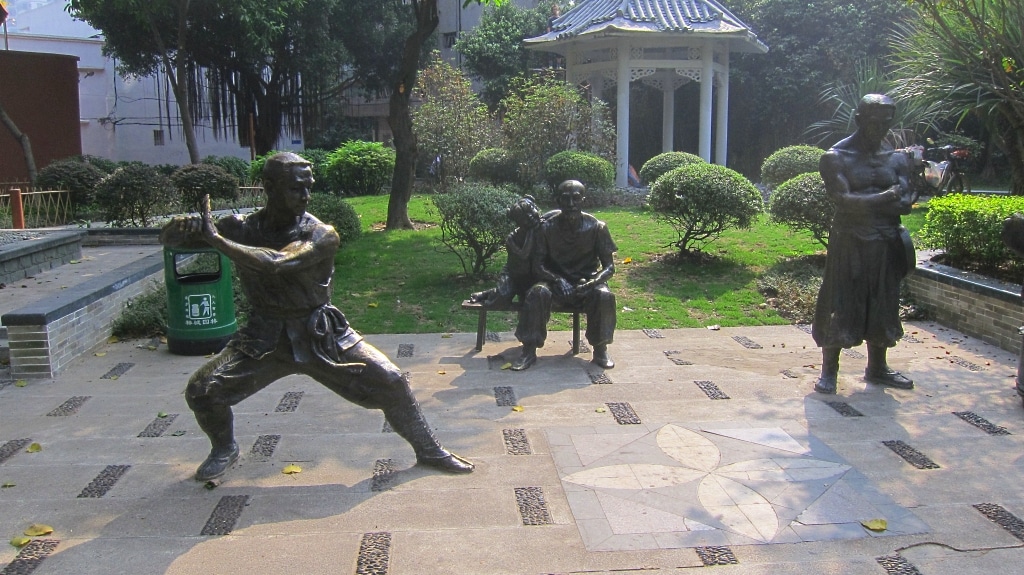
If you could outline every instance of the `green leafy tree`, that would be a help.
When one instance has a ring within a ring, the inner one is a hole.
[[[525,49],[522,42],[526,38],[533,37],[545,33],[548,23],[548,16],[551,10],[549,3],[542,3],[537,8],[530,10],[522,8],[513,3],[507,3],[484,12],[478,25],[475,29],[461,35],[453,48],[464,56],[463,64],[470,73],[483,80],[482,98],[493,110],[508,92],[514,78],[527,76],[532,68],[540,68],[544,63],[545,54]]]
[[[748,229],[763,210],[763,201],[759,190],[748,180],[739,173],[720,165],[704,163],[693,163],[673,170],[659,177],[652,186],[648,202],[655,219],[666,222],[674,228],[679,239],[671,245],[676,246],[682,255],[691,255],[702,250],[709,243],[718,238],[723,231],[732,228]]]
[[[443,190],[453,181],[462,180],[468,176],[470,162],[477,153],[499,141],[500,135],[496,124],[489,116],[485,107],[472,90],[471,83],[462,72],[441,59],[439,54],[435,52],[435,57],[430,66],[421,72],[419,88],[423,104],[413,113],[414,132],[419,141],[421,151],[429,158],[441,158],[438,175]]]
[[[894,94],[900,97],[942,104],[949,113],[962,118],[975,113],[985,121],[1008,160],[1012,177],[1011,193],[1024,196],[1024,4],[1017,0],[909,0],[922,17],[904,25],[893,38],[897,53],[895,74],[900,80]]]
[[[444,247],[458,257],[465,273],[474,276],[481,276],[495,255],[504,249],[505,241],[516,225],[507,215],[508,208],[519,198],[514,191],[477,182],[468,182],[457,186],[445,193],[435,194],[431,198],[440,215],[442,236],[440,240]]]
[[[560,151],[576,150],[594,153],[610,161],[614,158],[614,129],[609,120],[607,107],[597,99],[592,104],[574,86],[547,75],[517,81],[511,94],[502,101],[503,119],[502,129],[507,143],[507,148],[518,164],[520,184],[528,186],[540,181],[546,160]]]

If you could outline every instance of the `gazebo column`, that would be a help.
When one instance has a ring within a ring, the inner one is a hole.
[[[617,67],[616,80],[617,84],[616,123],[616,186],[622,188],[628,187],[629,152],[628,146],[629,138],[629,99],[630,77],[630,46],[624,43],[620,43],[617,50]]]
[[[729,50],[724,50],[722,54],[721,70],[718,76],[719,83],[718,87],[716,107],[715,158],[715,162],[723,166],[727,165],[728,110],[729,104]]]
[[[711,151],[712,128],[713,58],[712,46],[711,42],[705,42],[701,50],[701,58],[702,68],[701,72],[699,128],[699,156],[708,162],[712,162]]]
[[[663,98],[662,143],[662,152],[669,152],[674,151],[674,113],[675,91],[671,81],[666,81],[662,91]]]

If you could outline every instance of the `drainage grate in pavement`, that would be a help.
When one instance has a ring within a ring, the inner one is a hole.
[[[407,343],[403,343],[398,345],[397,357],[404,358],[413,357],[415,348],[414,344]]]
[[[811,334],[812,332],[812,328],[811,324],[795,324],[795,327],[801,331],[807,334]]]
[[[102,497],[116,484],[118,480],[130,470],[131,465],[108,465],[104,470],[85,487],[77,497],[80,498],[98,498]]]
[[[882,441],[883,444],[916,468],[921,469],[937,469],[941,467],[925,455],[911,446],[900,440]]]
[[[898,554],[875,558],[877,562],[885,571],[889,575],[923,575],[915,566]]]
[[[641,330],[647,336],[652,339],[661,339],[665,337],[656,329],[646,328]]]
[[[275,409],[275,412],[295,412],[304,394],[301,390],[296,392],[286,392]]]
[[[922,343],[922,341],[915,337],[909,334],[905,334],[901,339],[901,340],[909,343],[913,343],[917,344]]]
[[[1004,529],[1019,540],[1024,541],[1024,522],[1019,518],[998,504],[984,503],[972,506],[986,517]]]
[[[954,415],[991,435],[1010,435],[1011,433],[1004,427],[995,425],[984,418],[970,411],[952,412]]]
[[[391,540],[391,534],[387,532],[376,532],[374,533],[365,533],[362,538],[358,554],[356,569],[356,575],[387,575],[388,571]]]
[[[0,448],[0,463],[4,462],[11,457],[31,444],[31,439],[26,438],[24,439],[18,439],[5,442]]]
[[[156,418],[137,436],[141,438],[152,438],[159,437],[168,430],[178,416],[178,414],[168,414],[165,416]]]
[[[616,421],[619,425],[641,424],[641,420],[635,412],[629,403],[623,402],[612,402],[606,404]]]
[[[382,433],[393,433],[394,431],[389,422],[385,418],[382,428]]]
[[[958,356],[951,356],[948,358],[950,362],[965,368],[970,371],[975,372],[984,371],[984,367],[983,367]]]
[[[509,386],[498,386],[493,388],[493,391],[497,406],[503,406],[508,407],[516,405],[517,401],[513,388]]]
[[[587,372],[592,384],[611,384],[614,382],[607,375],[603,373],[597,374]]]
[[[543,525],[552,524],[552,520],[544,496],[542,487],[518,487],[514,489],[516,500],[522,519],[523,525]]]
[[[701,560],[704,566],[727,565],[734,564],[738,564],[738,561],[734,554],[729,547],[723,546],[708,546],[704,547],[698,547],[694,549]]]
[[[779,373],[785,377],[785,378],[790,379],[798,379],[800,376],[791,370],[790,369],[786,369]]]
[[[733,336],[732,339],[744,347],[748,349],[762,349],[762,346],[749,338],[745,336]]]
[[[136,364],[133,363],[119,363],[100,378],[105,379],[115,380],[128,371]]]
[[[825,403],[844,417],[862,417],[863,415],[860,411],[846,403],[841,401],[826,401]]]
[[[487,331],[485,337],[486,341],[495,342],[501,342],[501,338],[499,332]]]
[[[591,349],[586,341],[581,341],[580,346],[579,353],[591,353]],[[567,340],[567,343],[571,351],[573,343],[572,340]]]
[[[226,535],[230,534],[244,509],[248,504],[250,497],[249,495],[233,495],[222,497],[214,509],[206,524],[199,535],[208,536]]]
[[[13,561],[0,571],[0,575],[28,575],[34,571],[56,548],[60,541],[53,539],[36,539],[25,545],[18,553]]]
[[[716,384],[711,381],[703,380],[695,380],[694,382],[711,400],[726,400],[731,398],[719,388]]]
[[[532,455],[532,450],[524,429],[518,428],[513,429],[502,429],[506,452],[510,455]]]
[[[394,478],[395,468],[393,459],[377,459],[372,473],[371,492],[384,491],[390,488]]]
[[[679,358],[673,356],[679,355],[681,352],[677,350],[667,350],[663,352],[666,357],[676,365],[694,365],[694,363],[690,361]]]
[[[867,357],[862,353],[853,349],[847,349],[843,348],[841,352],[845,356],[854,359],[864,359]]]
[[[251,448],[250,457],[256,461],[268,461],[272,456],[281,438],[281,435],[275,434],[259,435]]]
[[[73,396],[59,406],[45,415],[53,417],[66,416],[75,414],[83,404],[91,398],[91,396]]]

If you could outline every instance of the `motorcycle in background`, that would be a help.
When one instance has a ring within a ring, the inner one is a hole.
[[[968,149],[949,145],[938,147],[926,147],[918,144],[897,150],[908,155],[913,169],[910,184],[919,195],[938,196],[948,193],[971,193],[970,183],[964,172],[966,162],[970,156]],[[933,144],[929,138],[928,143]]]

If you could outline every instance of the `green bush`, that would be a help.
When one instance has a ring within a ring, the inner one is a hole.
[[[545,180],[553,191],[558,185],[567,180],[577,180],[581,182],[589,189],[601,189],[613,186],[615,179],[615,167],[608,161],[595,154],[571,150],[557,153],[548,159],[545,164]]]
[[[640,178],[642,183],[649,186],[653,184],[660,176],[674,169],[694,163],[706,163],[702,158],[696,155],[684,152],[666,152],[655,156],[643,164],[639,173]]]
[[[930,199],[925,224],[918,233],[920,247],[944,250],[949,264],[959,268],[986,272],[1006,266],[1008,262],[1018,262],[1016,267],[1022,267],[1018,259],[1001,241],[1002,221],[1014,213],[1024,213],[1024,196],[980,196],[955,194]]]
[[[795,145],[782,148],[768,156],[763,163],[761,169],[761,183],[771,189],[801,174],[812,172],[818,172],[820,158],[825,152],[819,148],[807,145]]]
[[[390,185],[395,165],[395,151],[378,142],[350,141],[329,154],[327,168],[328,177],[338,182],[341,187],[340,192],[349,195],[375,195],[381,193],[385,186]]]
[[[326,194],[341,195],[341,190],[340,183],[335,181],[329,176],[327,168],[331,151],[317,148],[308,148],[299,153],[299,155],[310,162],[315,182],[312,188],[313,192],[319,194]]]
[[[81,208],[93,202],[96,185],[104,178],[105,173],[92,164],[73,158],[67,158],[53,162],[39,171],[36,183],[36,188],[42,190],[66,190],[70,192],[70,198],[72,209],[76,212]]]
[[[469,178],[486,182],[496,186],[515,183],[517,179],[517,165],[510,152],[503,148],[488,148],[482,150],[473,157],[469,165]]]
[[[184,211],[200,212],[202,208],[201,202],[204,195],[209,194],[211,200],[235,200],[238,195],[238,179],[217,165],[204,163],[184,165],[171,174],[171,179],[179,194],[179,201]]]
[[[234,156],[215,156],[211,155],[202,159],[202,164],[207,164],[216,165],[235,177],[240,184],[242,185],[251,181],[249,170],[250,166],[248,161]]]
[[[166,333],[166,327],[169,319],[166,287],[163,282],[154,282],[153,289],[127,301],[119,316],[115,318],[112,324],[112,335],[123,339],[152,337]]]
[[[748,180],[738,173],[723,166],[705,163],[693,163],[673,170],[658,178],[652,186],[648,202],[656,220],[668,222],[678,234],[678,240],[674,244],[683,255],[702,251],[703,247],[718,237],[724,230],[732,228],[747,229],[753,224],[758,214],[763,211],[763,202],[759,190]]]
[[[170,212],[176,193],[173,182],[155,167],[137,162],[122,165],[113,173],[100,181],[96,188],[96,201],[103,219],[110,225],[117,227],[148,227],[154,224],[157,216]]]
[[[359,237],[362,231],[361,222],[359,216],[353,207],[346,201],[340,197],[325,193],[311,194],[307,211],[325,223],[333,226],[339,234],[343,245]]]
[[[431,196],[434,205],[440,214],[442,235],[440,242],[459,258],[466,275],[481,276],[495,254],[504,248],[505,239],[516,225],[506,214],[509,207],[518,200],[519,196],[511,190],[470,181],[454,187],[449,191]]]
[[[785,225],[797,231],[809,231],[818,242],[827,247],[829,230],[835,213],[835,206],[825,188],[824,182],[818,172],[809,172],[795,177],[782,183],[771,193],[768,209],[772,222]]]
[[[83,155],[78,157],[81,161],[92,165],[97,168],[105,174],[109,175],[118,168],[120,164],[113,160],[91,155]]]

